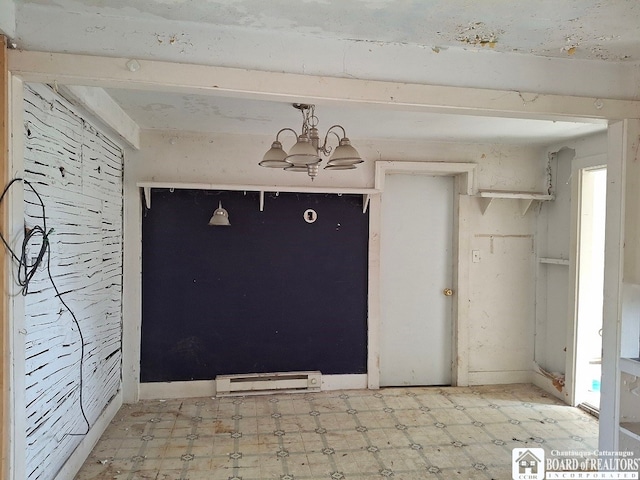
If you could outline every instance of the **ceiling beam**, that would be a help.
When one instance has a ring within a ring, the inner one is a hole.
[[[640,118],[640,101],[623,100],[540,94],[533,92],[510,91],[389,82],[249,70],[232,68],[140,60],[130,63],[130,59],[14,50],[9,52],[9,71],[27,81],[90,86],[197,94],[210,94],[273,101],[324,104],[338,103],[342,105],[357,104],[374,105],[401,110],[407,110],[474,115],[604,123],[608,120],[627,118]]]
[[[86,110],[113,131],[126,143],[137,150],[140,150],[140,127],[113,99],[104,89],[97,87],[90,87],[78,85],[65,85],[59,87],[62,95],[70,101]]]

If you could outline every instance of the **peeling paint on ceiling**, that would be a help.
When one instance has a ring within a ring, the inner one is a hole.
[[[406,44],[431,48],[445,47],[476,48],[489,45],[499,52],[517,52],[548,57],[567,57],[613,61],[640,60],[640,2],[619,0],[548,0],[511,2],[496,0],[479,2],[471,0],[315,0],[302,1],[284,0],[141,0],[134,2],[127,0],[17,0],[18,35],[26,42],[29,29],[29,13],[36,9],[46,9],[52,18],[74,16],[78,21],[121,19],[121,33],[137,29],[136,23],[157,24],[160,38],[164,44],[183,40],[189,43],[207,43],[211,48],[215,48],[215,38],[182,38],[190,32],[174,32],[174,38],[167,28],[171,22],[187,22],[209,28],[230,29],[249,35],[258,30],[335,39],[369,41],[384,44]],[[102,26],[86,26],[95,31]]]
[[[315,75],[467,87],[604,98],[638,98],[640,73],[640,1],[614,0],[540,0],[534,1],[468,0],[136,0],[16,0],[16,44],[23,49],[110,56]],[[322,121],[353,124],[353,138],[409,138],[516,143],[544,143],[602,130],[602,125],[394,112],[333,107],[318,111]],[[112,90],[111,94],[143,128],[208,132],[274,134],[274,125],[297,127],[297,117],[290,123],[290,105],[227,99]]]

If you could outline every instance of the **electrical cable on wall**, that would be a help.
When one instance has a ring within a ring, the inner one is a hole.
[[[10,254],[12,259],[18,266],[17,282],[20,287],[23,297],[29,294],[29,285],[46,256],[46,266],[48,277],[57,297],[70,314],[78,330],[81,342],[80,374],[79,385],[79,400],[81,413],[87,426],[87,432],[81,433],[65,433],[60,440],[61,441],[68,436],[85,436],[89,431],[91,426],[84,410],[83,392],[85,345],[83,334],[76,316],[64,300],[52,276],[50,263],[51,257],[51,251],[49,237],[54,229],[47,229],[45,204],[40,195],[36,190],[31,182],[21,178],[13,178],[5,187],[0,197],[0,205],[12,186],[21,181],[34,193],[38,200],[41,210],[41,225],[36,225],[29,230],[26,226],[19,257],[10,246],[1,231],[0,238]],[[28,255],[29,247],[36,238],[41,238],[41,243],[38,252],[33,261],[29,262]]]

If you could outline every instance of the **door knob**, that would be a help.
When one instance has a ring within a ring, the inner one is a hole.
[[[453,294],[453,290],[449,288],[445,288],[443,291],[443,294],[446,296],[452,296]]]

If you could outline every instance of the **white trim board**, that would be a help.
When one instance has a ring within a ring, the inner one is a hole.
[[[15,270],[10,260],[6,264],[7,269],[4,273],[8,290],[5,294],[9,297],[8,303],[9,339],[9,360],[7,364],[10,368],[8,418],[10,422],[9,431],[9,459],[8,478],[26,478],[26,414],[24,398],[26,374],[25,369],[25,297],[20,294],[20,288],[16,282]],[[24,137],[22,133],[24,126],[23,81],[18,77],[10,76],[9,124],[11,144],[9,150],[9,169],[11,178],[24,177]],[[24,190],[20,188],[12,188],[8,193],[7,222],[9,242],[14,248],[21,244],[24,234]]]
[[[516,371],[498,371],[476,372],[470,371],[468,374],[469,385],[489,385],[527,383],[531,383],[532,379],[532,371],[528,370],[520,370]]]
[[[631,143],[636,137],[633,133],[638,131],[637,122],[626,120],[610,124],[608,131],[607,176],[607,201],[606,224],[603,321],[602,352],[602,373],[600,407],[599,438],[599,450],[618,451],[620,408],[619,404],[621,383],[619,371],[619,356],[620,352],[623,293],[623,273],[625,273],[625,256],[626,202],[627,176],[627,168],[635,148],[631,148]]]
[[[123,403],[122,390],[120,389],[116,395],[102,412],[88,433],[82,440],[57,474],[54,480],[66,480],[74,478],[109,425],[119,410]]]
[[[204,397],[207,396],[211,397],[215,396],[216,392],[215,380],[200,380],[198,381],[155,382],[139,383],[139,400],[146,400]]]
[[[213,397],[216,395],[216,391],[215,380],[202,380],[196,381],[160,382],[140,383],[139,390],[139,400],[145,400],[169,399],[178,398]],[[342,375],[322,375],[321,391],[367,389],[367,374],[344,374]],[[280,393],[276,391],[272,393]]]
[[[340,375],[322,375],[321,390],[323,391],[344,390],[367,389],[367,374],[344,374]]]
[[[532,370],[531,375],[531,383],[563,402],[568,403],[567,400],[566,385],[563,391],[558,391],[553,385],[550,379],[538,372]]]
[[[129,146],[137,150],[140,150],[140,128],[137,124],[113,99],[104,89],[99,88],[74,85],[60,86],[60,94],[72,103],[87,111],[97,120],[103,124],[114,133]]]
[[[465,162],[422,162],[400,161],[377,161],[375,164],[375,189],[383,192],[385,175],[394,173],[454,176],[460,175],[464,178],[460,182],[460,193],[468,195],[473,195],[476,189],[475,184],[476,182],[475,175],[478,164]]]
[[[233,68],[164,62],[152,60],[139,60],[140,68],[133,73],[125,66],[130,59],[71,54],[9,50],[8,54],[9,70],[27,81],[65,85],[78,85],[198,94],[206,94],[277,101],[323,104],[379,105],[398,110],[424,111],[478,115],[603,123],[607,119],[640,117],[640,101],[607,99],[596,102],[596,98],[542,94],[525,92],[391,82],[273,72]],[[532,99],[523,102],[523,97]]]

